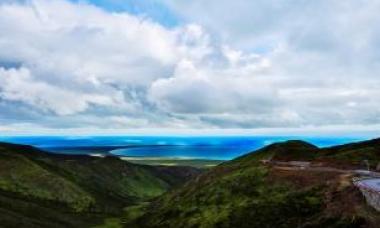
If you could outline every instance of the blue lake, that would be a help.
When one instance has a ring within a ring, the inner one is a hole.
[[[110,154],[120,156],[147,157],[199,159],[229,160],[275,142],[283,141],[291,139],[301,139],[320,147],[324,147],[358,141],[364,140],[369,138],[359,137],[354,138],[350,137],[313,137],[259,136],[185,136],[106,136],[96,136],[92,137],[84,136],[56,136],[52,137],[44,136],[20,136],[16,137],[0,137],[0,141],[32,145],[44,150],[54,153],[73,154]]]

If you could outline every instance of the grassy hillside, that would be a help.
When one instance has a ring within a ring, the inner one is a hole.
[[[374,168],[380,161],[380,139],[375,139],[362,142],[353,143],[322,149],[320,153],[321,153],[320,158],[323,159],[329,159],[333,161],[341,161],[345,163],[349,163],[355,165],[362,165],[363,160],[367,160]]]
[[[231,161],[227,164],[247,165],[248,164],[260,162],[260,160],[290,161],[294,160],[299,161],[311,161],[319,156],[320,149],[312,144],[303,141],[297,140],[291,140],[286,142],[276,143],[272,144],[251,153],[246,154]]]
[[[179,185],[198,174],[200,170],[184,167],[157,167],[132,164],[121,160],[115,157],[97,158],[99,157],[59,155],[49,154],[29,146],[0,143],[0,224],[29,224],[29,227],[51,227],[53,223],[55,227],[82,226],[88,222],[97,223],[96,219],[106,215],[119,213],[126,206],[134,205],[140,202],[146,201],[158,196],[175,186]]]
[[[380,215],[375,211],[367,206],[359,191],[351,184],[351,174],[329,171],[288,169],[278,169],[274,166],[261,164],[260,160],[267,159],[282,161],[317,161],[328,159],[330,165],[335,158],[339,164],[344,160],[350,163],[362,159],[362,153],[371,153],[378,145],[378,141],[373,142],[322,149],[301,141],[290,141],[283,143],[276,143],[255,152],[225,163],[203,174],[174,191],[164,195],[151,204],[141,208],[133,208],[126,213],[125,227],[376,227],[380,220]],[[350,159],[342,159],[340,154],[345,154],[350,151]]]
[[[380,222],[380,214],[367,205],[361,194],[351,183],[353,174],[335,169],[306,169],[283,167],[275,162],[300,161],[308,161],[314,164],[336,168],[355,169],[362,166],[363,160],[368,160],[373,168],[380,160],[380,140],[373,140],[321,149],[306,142],[293,140],[286,142],[273,144],[259,150],[221,164],[201,174],[199,170],[193,168],[162,166],[149,166],[133,164],[114,157],[101,158],[97,157],[48,154],[33,147],[0,143],[0,224],[6,227],[86,227],[96,224],[102,224],[105,217],[105,227],[116,227],[120,226],[141,228],[158,227],[168,228],[187,227],[271,227],[376,227]],[[274,161],[265,165],[264,160]]]

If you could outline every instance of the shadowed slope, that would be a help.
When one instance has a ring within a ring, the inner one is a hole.
[[[199,170],[187,167],[155,167],[132,164],[121,160],[116,157],[107,157],[103,158],[87,156],[64,155],[50,154],[29,146],[0,143],[0,212],[0,223],[18,224],[23,221],[31,227],[40,225],[48,227],[52,225],[65,227],[78,225],[86,222],[86,216],[99,217],[95,214],[112,214],[119,213],[123,207],[151,199],[199,174]],[[46,211],[42,216],[39,211]],[[12,201],[18,203],[12,206]],[[49,210],[44,208],[53,208]]]
[[[353,143],[327,148],[321,150],[321,158],[327,158],[331,160],[335,160],[353,164],[356,165],[360,165],[364,160],[368,160],[371,165],[376,166],[380,161],[380,139],[374,139],[370,140],[361,142]]]

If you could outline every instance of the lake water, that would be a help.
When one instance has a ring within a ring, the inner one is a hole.
[[[22,137],[0,137],[0,141],[32,145],[44,150],[54,153],[73,154],[109,154],[121,156],[167,158],[186,159],[202,159],[229,160],[275,142],[285,141],[291,139],[301,139],[320,147],[324,147],[358,141],[368,139],[366,138],[328,137],[288,137],[284,136],[280,137],[264,136],[204,136],[200,137],[194,136],[183,137],[169,136],[97,136],[91,137],[77,136],[58,136],[50,137],[44,136]],[[107,147],[115,147],[108,150]],[[117,147],[125,147],[121,149],[117,149]]]

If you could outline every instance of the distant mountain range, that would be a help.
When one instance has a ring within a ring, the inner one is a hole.
[[[106,157],[102,158],[80,155],[64,155],[50,154],[30,146],[0,143],[0,226],[9,227],[90,227],[96,224],[100,227],[261,227],[376,227],[380,222],[380,213],[367,205],[361,194],[352,184],[355,169],[366,168],[367,163],[374,168],[380,161],[380,139],[321,149],[303,141],[290,141],[273,144],[205,171],[189,167],[176,167],[148,166],[132,164],[115,157]]]

